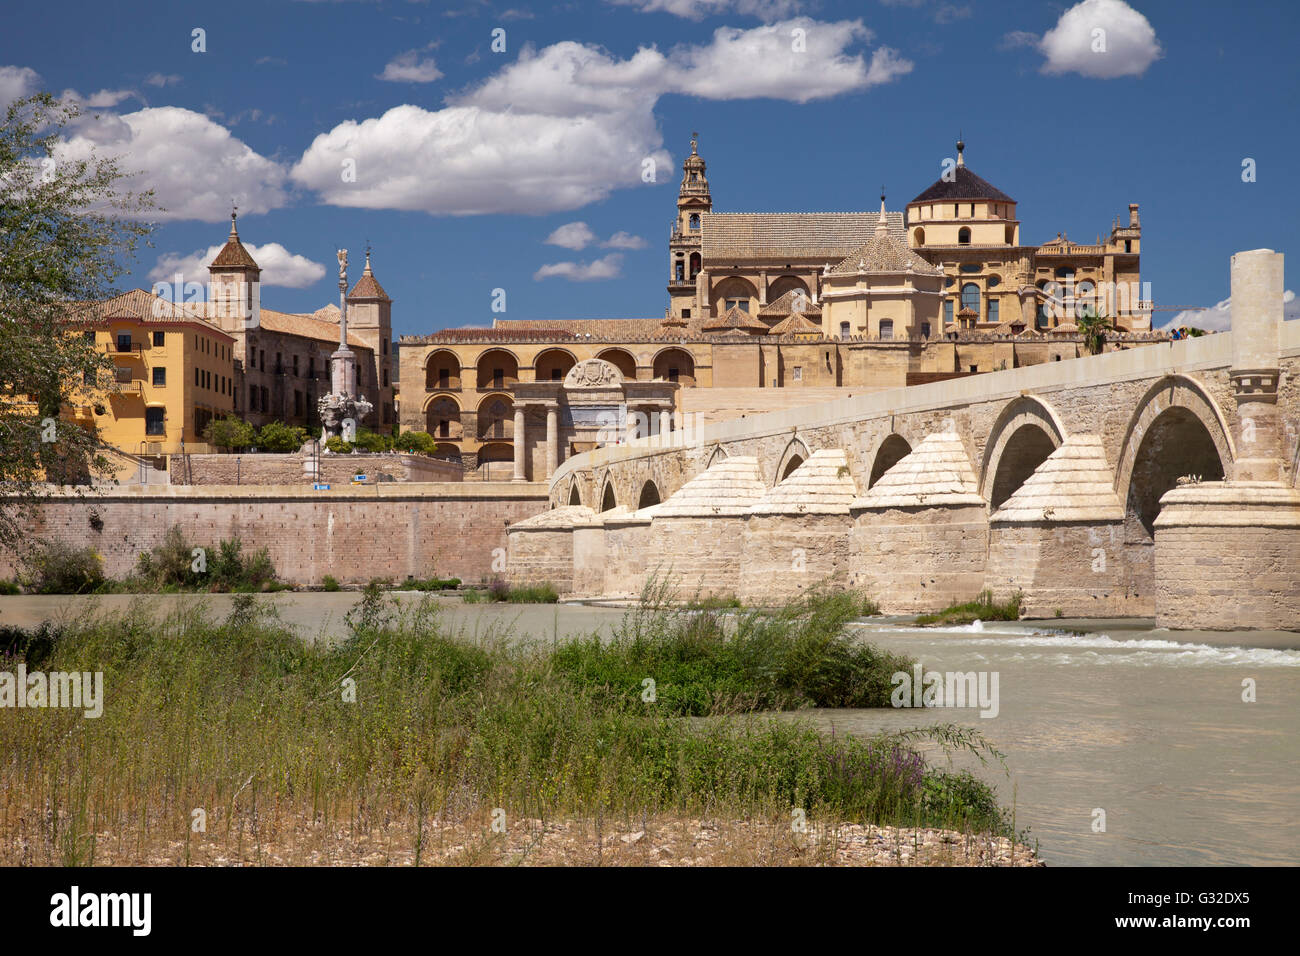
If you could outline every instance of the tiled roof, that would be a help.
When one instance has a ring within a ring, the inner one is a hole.
[[[389,297],[374,277],[367,274],[362,276],[354,286],[348,296],[349,299],[376,299],[387,300]]]
[[[791,314],[795,309],[796,297],[802,297],[802,307],[798,310],[806,314],[820,314],[821,310],[820,305],[813,301],[809,295],[801,289],[792,289],[758,310],[760,316],[783,316]]]
[[[843,257],[872,236],[878,219],[878,212],[841,212],[837,213],[706,213],[702,215],[702,250],[705,269],[753,259],[808,259],[832,262]],[[902,212],[891,212],[887,214],[890,231],[901,239],[906,234]]]
[[[1003,504],[991,517],[994,522],[1086,521],[1113,521],[1124,519],[1124,510],[1113,488],[1112,470],[1107,461],[1100,436],[1090,434],[1075,434],[1055,450]]]
[[[226,243],[211,263],[210,267],[230,267],[249,268],[260,272],[260,267],[243,246],[238,237],[234,215],[232,213],[231,230]]]
[[[815,452],[788,477],[774,488],[759,502],[751,508],[750,514],[847,514],[856,493],[855,483],[849,473],[847,458],[843,449],[823,449]]]
[[[957,165],[952,181],[946,181],[942,177],[914,199],[911,203],[938,201],[953,201],[981,199],[1002,202],[1016,202],[1010,197],[973,172],[966,165]]]
[[[78,317],[93,323],[114,318],[131,318],[146,323],[161,323],[192,322],[206,327],[215,334],[229,335],[207,319],[204,311],[207,303],[180,304],[171,302],[143,289],[132,289],[99,303],[80,303],[75,306]]]
[[[820,325],[815,324],[801,313],[793,313],[776,325],[772,327],[769,334],[776,336],[783,335],[805,333],[821,334],[822,330]]]
[[[704,331],[711,332],[747,331],[752,330],[767,334],[769,326],[753,317],[745,310],[738,306],[734,306],[720,317],[706,321],[702,326]]]
[[[575,333],[552,324],[539,327],[518,327],[524,323],[519,323],[504,327],[484,328],[467,327],[443,329],[422,337],[417,337],[422,341],[435,342],[490,341],[573,341],[578,337]]]
[[[910,249],[904,239],[885,230],[876,230],[869,240],[850,253],[831,270],[832,275],[855,274],[860,271],[873,272],[908,272],[925,275],[942,275],[943,269],[933,265]]]

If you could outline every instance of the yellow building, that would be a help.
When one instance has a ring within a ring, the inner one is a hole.
[[[83,389],[78,396],[78,417],[93,421],[104,443],[134,456],[156,456],[208,450],[203,434],[208,421],[232,412],[235,390],[233,337],[184,306],[175,304],[138,288],[86,309],[85,332],[109,357],[115,367],[108,380]]]

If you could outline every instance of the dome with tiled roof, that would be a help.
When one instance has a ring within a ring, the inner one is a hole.
[[[910,202],[912,204],[925,202],[944,201],[988,200],[1013,204],[1015,200],[973,172],[964,165],[964,144],[960,139],[957,144],[958,150],[958,158],[950,180],[942,177]]]
[[[388,296],[372,274],[369,249],[367,250],[365,265],[362,276],[354,286],[348,296],[348,300],[368,299],[389,300]]]
[[[237,232],[236,213],[232,211],[231,218],[231,228],[227,241],[212,262],[209,268],[241,268],[255,271],[260,274],[260,268],[256,262],[241,243]]]

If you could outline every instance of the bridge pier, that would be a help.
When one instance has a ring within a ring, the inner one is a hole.
[[[1226,480],[1200,483],[1194,478],[1165,494],[1155,523],[1156,615],[1158,624],[1173,628],[1262,628],[1300,630],[1300,493],[1286,481],[1277,401],[1280,376],[1280,337],[1283,318],[1283,255],[1263,248],[1233,255],[1231,270],[1231,308],[1233,360],[1229,375],[1238,412],[1234,435],[1238,456]]]

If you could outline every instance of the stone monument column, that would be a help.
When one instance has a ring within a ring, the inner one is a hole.
[[[1238,457],[1232,478],[1241,481],[1277,481],[1282,473],[1280,426],[1277,405],[1280,364],[1279,334],[1283,317],[1283,254],[1264,249],[1236,253],[1231,260],[1231,324],[1233,362],[1230,374],[1238,415],[1236,434]]]
[[[513,447],[514,457],[513,462],[514,468],[513,481],[526,481],[525,454],[525,407],[516,403],[514,411]]]
[[[546,408],[546,475],[548,480],[558,468],[558,404],[548,404]]]
[[[659,412],[659,434],[662,436],[668,435],[672,429],[672,413],[670,409],[662,408]]]

